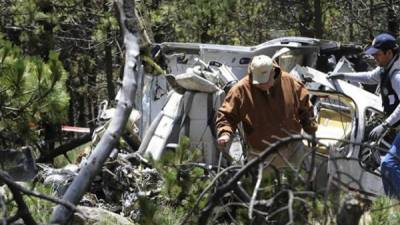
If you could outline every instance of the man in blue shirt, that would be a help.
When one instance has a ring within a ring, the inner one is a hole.
[[[368,84],[378,84],[380,88],[380,93],[386,118],[383,123],[374,128],[369,134],[369,138],[372,142],[378,140],[384,133],[387,129],[397,127],[400,123],[400,106],[399,102],[400,92],[400,68],[399,49],[395,37],[387,33],[381,33],[375,37],[371,46],[364,52],[367,54],[373,56],[378,66],[374,70],[366,72],[348,73],[342,73],[332,74],[327,77],[330,79],[343,79]],[[385,156],[381,164],[382,181],[384,186],[385,192],[388,196],[400,198],[400,132],[396,137],[389,151]]]

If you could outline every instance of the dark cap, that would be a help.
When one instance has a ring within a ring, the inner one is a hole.
[[[371,55],[375,54],[380,50],[385,50],[394,49],[398,47],[396,43],[396,41],[395,37],[387,33],[384,33],[377,35],[374,39],[371,45],[365,52],[365,54]]]

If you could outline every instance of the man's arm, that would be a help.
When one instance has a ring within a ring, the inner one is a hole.
[[[231,136],[235,131],[237,129],[238,119],[238,115],[235,115],[237,114],[233,112],[237,110],[232,109],[237,106],[233,106],[228,102],[224,102],[222,106],[220,108],[217,113],[216,126],[218,138],[224,134]]]
[[[376,67],[375,69],[371,71],[361,72],[354,72],[340,73],[332,74],[327,77],[330,79],[340,79],[363,83],[366,84],[379,84],[380,81],[381,67]]]
[[[224,148],[227,143],[230,139],[237,128],[237,124],[242,120],[242,116],[241,111],[243,97],[241,97],[239,92],[237,88],[233,88],[233,89],[229,91],[228,95],[226,96],[222,105],[218,110],[217,114],[216,123],[216,127],[218,140],[217,141],[220,148]]]

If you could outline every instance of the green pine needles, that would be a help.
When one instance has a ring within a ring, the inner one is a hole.
[[[38,131],[42,122],[51,123],[59,123],[65,119],[69,100],[66,90],[65,80],[67,75],[62,64],[58,58],[58,53],[51,51],[46,62],[36,57],[25,56],[20,49],[9,42],[0,37],[0,120],[0,136],[3,141],[0,144],[4,148],[16,147],[29,144],[37,139],[38,135]]]
[[[141,215],[139,221],[140,224],[153,225],[167,225],[178,224],[184,216],[194,205],[198,196],[209,183],[210,179],[205,174],[204,168],[197,166],[195,162],[201,160],[201,151],[190,147],[189,142],[189,138],[182,136],[179,144],[177,148],[173,150],[168,150],[163,156],[162,160],[151,162],[162,176],[164,184],[160,193],[156,199],[141,198],[139,201],[141,210]],[[199,208],[204,207],[207,196],[199,203]],[[197,220],[195,217],[196,213],[188,220],[194,224]]]

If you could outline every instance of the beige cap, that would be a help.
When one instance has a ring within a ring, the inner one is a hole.
[[[273,65],[273,61],[272,60],[269,56],[263,55],[257,55],[259,56],[254,56],[251,62],[250,66],[250,70],[252,74],[253,81],[251,82],[254,84],[259,84],[266,83],[268,82]]]

